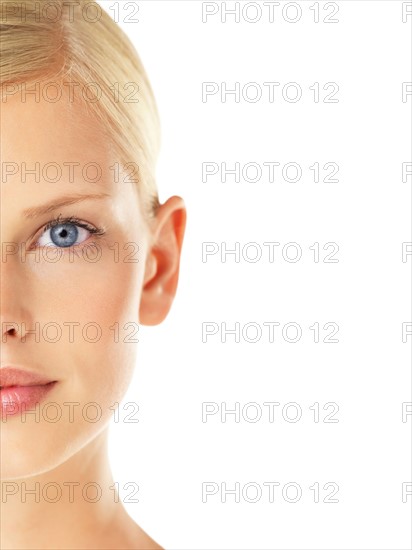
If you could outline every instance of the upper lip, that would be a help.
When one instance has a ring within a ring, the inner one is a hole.
[[[45,385],[55,381],[42,375],[34,372],[10,367],[2,367],[0,370],[0,387],[5,388],[13,386],[36,386]]]

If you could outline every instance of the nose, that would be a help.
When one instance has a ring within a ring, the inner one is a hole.
[[[24,276],[21,272],[22,266],[18,259],[13,257],[5,258],[1,258],[0,310],[2,341],[2,345],[16,341],[24,340],[30,331],[32,319],[28,310],[23,304],[23,300],[27,301],[27,296],[24,281]]]

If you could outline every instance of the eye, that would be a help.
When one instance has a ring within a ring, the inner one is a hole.
[[[39,246],[46,246],[69,247],[82,242],[88,238],[88,232],[87,230],[72,223],[60,223],[46,230],[45,231],[38,241]]]
[[[87,240],[91,234],[103,234],[103,231],[77,219],[73,218],[69,218],[65,219],[54,219],[45,226],[41,235],[37,241],[36,245],[41,247],[46,246],[64,248],[75,246],[80,244]]]

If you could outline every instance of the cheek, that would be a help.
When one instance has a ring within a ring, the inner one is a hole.
[[[1,447],[4,461],[2,474],[7,478],[31,475],[54,468],[74,454],[99,433],[109,421],[116,403],[120,403],[131,379],[136,359],[138,332],[138,309],[144,274],[143,270],[144,262],[141,258],[138,263],[115,261],[109,256],[94,264],[82,261],[32,264],[25,282],[24,304],[27,325],[39,324],[41,337],[37,343],[29,336],[27,343],[31,359],[42,366],[47,373],[52,373],[59,382],[53,395],[53,405],[50,415],[57,408],[63,414],[58,422],[46,422],[44,408],[39,422],[15,423],[2,427]],[[93,416],[97,413],[101,414],[97,422],[89,420],[88,416]],[[73,404],[73,417],[69,418],[69,404]],[[27,445],[27,451],[22,452],[22,441]],[[60,337],[56,340],[56,326],[60,331]],[[55,442],[51,452],[49,441]]]
[[[137,320],[137,314],[143,277],[143,268],[144,262],[138,258],[132,262],[127,259],[114,257],[107,247],[96,260],[86,260],[82,257],[76,257],[71,264],[68,254],[55,263],[43,261],[33,265],[27,281],[31,299],[28,305],[36,317],[50,317],[75,321],[92,322],[99,323],[104,328],[116,320],[130,316],[130,320]]]
[[[57,342],[41,342],[40,350],[43,356],[49,351],[54,356],[58,354],[59,373],[68,384],[67,388],[76,400],[94,400],[106,405],[108,401],[120,399],[126,389],[132,373],[136,355],[136,344],[138,340],[138,316],[140,297],[143,280],[143,261],[135,262],[117,260],[107,250],[96,263],[86,261],[82,258],[76,258],[73,263],[62,261],[55,264],[41,265],[33,273],[31,289],[33,316],[43,327],[50,323],[49,328],[45,333],[52,340],[57,334],[54,323],[60,328],[61,336]]]

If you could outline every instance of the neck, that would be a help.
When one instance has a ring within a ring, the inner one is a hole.
[[[114,489],[113,481],[108,459],[107,446],[107,428],[80,451],[63,464],[46,473],[28,478],[1,482],[1,492],[0,515],[2,522],[0,547],[9,549],[98,548],[111,548],[109,539],[116,536],[119,543],[119,533],[130,531],[130,524],[135,525],[126,513]],[[99,537],[102,543],[100,547]]]

